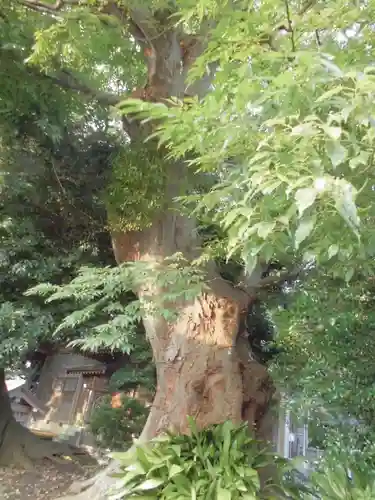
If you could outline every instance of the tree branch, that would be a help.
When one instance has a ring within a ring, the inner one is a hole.
[[[216,267],[215,263],[211,262],[207,267],[206,278],[206,282],[213,293],[219,296],[225,297],[235,302],[239,305],[240,309],[247,307],[250,302],[255,298],[255,294],[248,293],[248,291],[242,288],[237,287],[230,282],[226,280],[221,276]]]
[[[301,16],[305,14],[305,13],[317,3],[317,0],[307,0],[305,4],[298,13],[299,16]]]
[[[115,106],[127,98],[123,96],[108,92],[94,89],[82,82],[70,72],[64,69],[57,71],[55,75],[51,75],[42,72],[35,67],[24,63],[24,70],[32,77],[50,81],[52,83],[64,89],[78,92],[86,96],[96,100],[100,103],[106,106]],[[0,56],[7,53],[14,61],[21,62],[19,52],[13,48],[5,47],[0,45]]]
[[[108,92],[97,90],[90,87],[81,82],[68,71],[66,70],[62,70],[55,76],[49,75],[47,74],[39,73],[42,77],[49,80],[53,83],[62,88],[69,90],[75,91],[92,98],[96,100],[100,103],[107,106],[115,106],[125,99],[124,97]]]
[[[242,278],[236,286],[250,294],[254,294],[261,289],[268,288],[280,285],[288,281],[295,280],[301,274],[304,269],[302,266],[297,266],[292,269],[290,269],[276,275],[272,275],[262,278],[263,271],[263,267],[260,263],[256,268],[250,276],[242,276]]]
[[[294,30],[292,22],[290,9],[288,0],[285,0],[285,6],[287,19],[288,25],[288,32],[290,33],[292,49],[292,53],[296,51],[296,47],[294,34]]]
[[[287,270],[277,275],[268,276],[260,280],[255,286],[255,288],[260,289],[280,285],[285,282],[297,279],[302,272],[303,268],[299,266],[289,270]]]
[[[40,12],[55,13],[61,10],[63,7],[71,5],[79,5],[80,0],[56,0],[55,4],[51,4],[38,0],[17,0],[18,3],[32,10]]]

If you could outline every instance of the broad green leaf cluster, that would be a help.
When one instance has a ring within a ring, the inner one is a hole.
[[[283,461],[274,457],[272,453],[260,448],[260,444],[250,436],[246,426],[236,427],[230,421],[198,431],[193,419],[189,419],[190,425],[190,436],[169,434],[155,439],[147,445],[136,445],[126,453],[117,453],[112,455],[119,461],[122,470],[118,475],[117,485],[113,493],[113,498],[165,499],[172,500],[176,499],[227,500],[255,500],[259,498],[278,498],[273,496],[271,483],[261,491],[259,472],[269,465],[277,463],[282,471]]]

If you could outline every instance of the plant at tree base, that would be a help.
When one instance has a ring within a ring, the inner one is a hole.
[[[260,447],[261,443],[250,436],[246,425],[236,426],[229,421],[198,431],[193,419],[189,419],[190,435],[177,435],[170,433],[152,440],[148,445],[138,446],[126,453],[117,453],[113,455],[119,462],[122,472],[117,474],[118,486],[113,493],[113,498],[128,498],[172,500],[194,499],[201,500],[248,500],[276,498],[275,491],[283,491],[281,479],[286,463],[265,449]],[[259,474],[265,467],[275,466],[280,478],[279,484],[271,483],[262,488]]]
[[[120,407],[113,408],[111,402],[111,396],[107,395],[102,398],[94,409],[90,417],[89,428],[99,446],[104,449],[117,450],[126,449],[133,441],[133,439],[139,436],[147,419],[148,411],[143,404],[133,398],[122,396]]]

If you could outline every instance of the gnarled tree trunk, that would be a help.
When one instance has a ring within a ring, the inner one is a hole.
[[[147,441],[167,429],[183,433],[188,432],[187,416],[194,417],[199,427],[231,420],[238,423],[245,420],[260,439],[272,440],[273,421],[270,410],[275,391],[265,366],[254,359],[248,339],[240,331],[241,315],[246,313],[251,300],[248,295],[234,289],[219,276],[211,271],[211,289],[194,300],[176,304],[180,315],[175,322],[169,323],[160,316],[150,315],[143,318],[146,334],[151,344],[157,371],[157,392],[146,425],[139,440]],[[168,210],[148,230],[137,233],[113,233],[113,245],[116,258],[118,263],[134,260],[161,262],[163,258],[180,251],[189,256],[196,243],[192,230],[193,221]],[[112,463],[109,468],[91,480],[72,487],[74,492],[82,490],[78,496],[66,497],[78,500],[105,500],[113,482],[109,474],[116,469],[116,464]],[[138,291],[139,295],[163,292],[153,288],[153,283],[145,283],[144,289]]]
[[[69,446],[41,439],[32,433],[25,427],[16,421],[12,412],[11,405],[5,383],[5,377],[4,370],[0,369],[0,466],[11,466],[25,468],[32,468],[35,462],[46,458],[56,462],[60,456],[73,456],[74,450]]]
[[[275,391],[265,367],[253,357],[248,339],[240,332],[241,315],[247,314],[252,298],[244,292],[237,290],[220,277],[213,267],[206,271],[210,278],[210,289],[193,300],[175,304],[179,314],[178,319],[171,324],[158,315],[148,315],[143,318],[146,334],[151,344],[157,371],[157,392],[142,438],[149,439],[168,428],[183,433],[187,431],[187,416],[194,417],[199,427],[222,422],[229,419],[235,422],[247,421],[250,427],[258,430],[265,439],[271,438],[263,420]],[[161,263],[165,257],[181,252],[189,258],[196,251],[197,243],[194,221],[171,210],[161,215],[151,228],[140,233],[113,233],[113,245],[116,259],[119,264],[133,259]],[[162,294],[163,290],[155,290],[153,283],[145,284],[144,289],[138,291],[138,295]]]

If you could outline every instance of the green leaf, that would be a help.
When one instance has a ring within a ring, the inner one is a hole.
[[[250,253],[251,254],[247,254],[244,256],[245,264],[245,273],[250,276],[251,276],[257,265],[258,261],[258,257],[257,255],[253,255]]]
[[[217,490],[217,495],[216,499],[219,500],[232,500],[232,495],[230,491],[225,489],[221,487],[218,487]]]
[[[258,226],[258,227],[257,231],[260,238],[265,239],[271,234],[274,229],[275,225],[275,222],[268,223],[264,222],[261,222]]]
[[[180,473],[184,471],[183,467],[179,466],[173,463],[169,470],[169,478],[171,478]]]
[[[345,278],[346,282],[349,282],[352,278],[354,274],[354,268],[348,268],[345,274]]]
[[[329,246],[328,251],[328,258],[330,259],[338,254],[339,249],[338,245],[334,244],[333,244]]]
[[[331,98],[332,97],[340,93],[341,93],[342,89],[343,89],[342,85],[338,85],[320,95],[316,100],[316,103],[320,103]]]
[[[366,151],[361,151],[357,156],[350,159],[349,164],[350,168],[355,170],[358,166],[363,165],[367,165],[370,157],[370,154]]]
[[[314,228],[316,221],[316,219],[315,214],[314,216],[304,217],[304,218],[300,220],[299,224],[295,233],[295,247],[298,249],[301,243],[310,235]]]
[[[310,207],[315,201],[317,195],[317,191],[313,188],[301,188],[296,191],[295,196],[296,203],[300,218],[302,216],[306,209]]]
[[[335,127],[324,125],[322,127],[325,133],[334,141],[336,141],[341,137],[342,131],[341,127]]]
[[[340,214],[343,218],[348,224],[355,233],[358,234],[358,230],[360,223],[355,202],[355,198],[356,192],[355,188],[351,184],[341,181],[338,184],[338,188],[335,194],[335,202],[336,208]]]
[[[336,141],[331,141],[326,144],[326,151],[329,158],[334,168],[335,168],[341,164],[347,159],[348,155],[348,151],[340,142]]]
[[[317,132],[317,128],[315,127],[313,123],[303,123],[301,124],[296,126],[292,128],[291,133],[290,131],[291,136],[295,136],[310,137],[314,136]]]
[[[140,484],[134,488],[134,491],[143,491],[155,489],[157,488],[164,483],[164,480],[162,479],[150,478],[152,479],[148,479]]]

